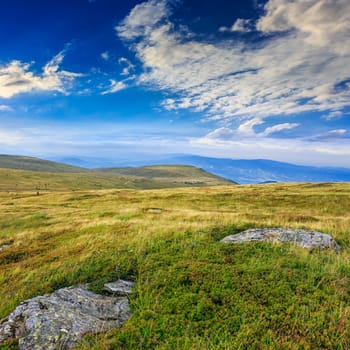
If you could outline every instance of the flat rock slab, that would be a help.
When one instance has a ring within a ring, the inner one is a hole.
[[[120,278],[117,282],[107,283],[104,285],[104,289],[109,292],[112,293],[114,293],[118,295],[130,295],[134,286],[134,283],[130,281],[126,281],[121,279]]]
[[[26,350],[30,349],[40,350],[70,349],[87,334],[96,334],[105,332],[120,326],[131,316],[128,298],[124,297],[107,296],[99,295],[87,290],[88,285],[80,285],[58,290],[51,294],[36,297],[23,302],[6,318],[0,321],[0,343],[9,339],[19,339],[19,350]]]
[[[323,249],[327,248],[331,248],[338,252],[340,251],[340,247],[334,239],[328,234],[312,231],[297,229],[297,230],[281,228],[264,228],[262,229],[250,229],[237,234],[228,236],[221,240],[221,242],[226,243],[258,242],[267,241],[285,243],[291,243],[301,247],[310,249],[315,248],[319,248]]]

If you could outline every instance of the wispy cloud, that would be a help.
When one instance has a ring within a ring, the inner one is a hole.
[[[117,91],[120,91],[125,89],[129,86],[124,82],[126,81],[118,81],[111,79],[110,82],[110,86],[104,91],[100,93],[103,95],[119,92]]]
[[[224,26],[219,28],[219,31],[224,32],[237,32],[248,33],[254,30],[254,25],[253,21],[249,19],[244,19],[240,18],[235,21],[235,23],[230,27],[226,27]]]
[[[127,58],[123,57],[122,57],[120,58],[119,58],[118,62],[123,68],[121,74],[122,75],[126,76],[130,75],[133,70],[134,70],[135,66],[135,65],[130,62]]]
[[[171,20],[171,7],[166,0],[151,0],[136,6],[116,29],[120,38],[124,40],[142,63],[145,72],[138,77],[138,82],[151,88],[171,91],[179,96],[164,101],[163,106],[169,110],[187,108],[204,113],[209,118],[216,120],[237,118],[264,118],[277,115],[288,115],[311,111],[325,112],[335,110],[339,111],[350,106],[350,82],[344,68],[350,65],[350,2],[346,0],[314,0],[306,1],[269,0],[266,5],[264,15],[257,21],[256,28],[264,39],[255,46],[249,43],[226,40],[215,44],[196,39],[194,34],[176,30],[176,26]],[[244,29],[244,22],[235,22],[237,29]],[[277,32],[281,35],[270,35]]]
[[[13,110],[10,106],[6,105],[0,105],[0,111],[6,111],[4,112],[8,111],[6,112],[11,111]]]
[[[101,57],[104,61],[108,61],[110,59],[110,55],[108,51],[105,51],[101,53]]]
[[[347,130],[345,129],[338,129],[336,130],[332,130],[325,133],[314,136],[307,139],[309,141],[326,141],[339,139],[348,138],[350,137],[345,134],[347,134]]]
[[[328,114],[323,116],[322,118],[328,121],[332,120],[339,119],[344,115],[343,112],[339,111],[333,111]]]
[[[235,130],[225,127],[221,127],[207,134],[203,139],[212,139],[216,140],[227,141],[238,140],[244,138],[260,138],[267,137],[271,135],[275,134],[284,130],[289,130],[295,128],[300,125],[296,123],[284,123],[271,126],[266,128],[261,132],[256,132],[254,128],[256,126],[264,124],[264,121],[259,118],[254,118],[243,123]]]
[[[280,131],[293,129],[299,126],[299,124],[297,123],[281,123],[283,124],[279,124],[266,128],[264,131],[261,135],[266,137],[267,136],[280,132]]]
[[[350,151],[349,142],[342,131],[330,133],[327,137],[332,137],[332,142],[327,142],[326,138],[312,139],[298,139],[292,138],[278,139],[266,137],[259,137],[255,138],[251,137],[239,138],[230,129],[226,130],[223,128],[203,137],[191,139],[192,148],[198,147],[196,152],[214,156],[233,158],[244,158],[248,159],[261,158],[277,160],[299,164],[316,165],[329,165],[346,167],[350,167]]]
[[[63,93],[67,93],[67,86],[76,78],[80,76],[80,74],[69,72],[64,70],[60,70],[60,65],[64,58],[64,53],[61,52],[50,60],[43,68],[41,74],[36,74],[30,70],[31,66],[30,64],[21,62],[16,60],[12,61],[4,66],[0,66],[0,97],[9,98],[21,93],[27,93],[35,91],[55,91]]]

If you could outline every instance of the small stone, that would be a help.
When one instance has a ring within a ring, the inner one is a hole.
[[[296,230],[283,228],[265,228],[261,229],[250,229],[234,235],[230,235],[221,240],[222,243],[231,243],[254,242],[260,242],[265,241],[285,243],[291,243],[301,247],[309,249],[318,248],[322,249],[331,248],[338,252],[340,251],[340,247],[338,244],[330,235],[316,231],[297,229]]]
[[[114,293],[120,295],[130,295],[134,286],[134,284],[133,282],[120,279],[119,280],[115,282],[107,283],[104,285],[104,289],[109,292]]]
[[[155,214],[159,214],[163,211],[162,210],[161,208],[148,208],[147,211],[149,213]]]
[[[0,247],[0,252],[10,247],[10,245],[9,244],[5,244],[1,246]]]

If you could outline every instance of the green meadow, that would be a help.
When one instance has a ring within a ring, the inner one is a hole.
[[[75,284],[89,282],[93,291],[102,292],[103,283],[122,278],[133,279],[137,284],[130,299],[133,316],[119,329],[97,336],[87,335],[78,349],[309,349],[350,349],[350,184],[282,184],[156,189],[151,190],[125,189],[63,190],[59,191],[3,188],[0,194],[0,246],[10,245],[0,252],[0,318],[5,317],[23,300]],[[340,254],[331,251],[307,250],[293,246],[267,243],[224,245],[218,242],[225,236],[251,227],[282,227],[312,229],[331,234],[343,248]],[[0,345],[0,349],[16,349],[16,342]]]

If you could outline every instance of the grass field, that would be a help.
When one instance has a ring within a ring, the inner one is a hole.
[[[28,298],[81,282],[90,282],[92,290],[101,292],[104,283],[121,277],[135,279],[136,287],[131,297],[133,316],[122,328],[105,335],[87,337],[78,348],[86,349],[350,349],[350,184],[281,184],[147,190],[106,190],[46,192],[36,197],[32,191],[0,192],[0,246],[7,244],[11,246],[0,252],[0,318],[6,316],[22,301]],[[340,255],[330,251],[310,251],[292,246],[263,243],[256,244],[222,245],[218,241],[226,235],[253,227],[281,227],[313,229],[331,234],[343,246]],[[14,349],[16,344],[7,344],[0,349]]]
[[[9,191],[13,192],[30,191],[35,194],[51,191],[80,190],[127,188],[134,189],[150,189],[180,187],[207,186],[231,184],[230,182],[197,168],[191,167],[168,167],[167,175],[163,175],[163,177],[139,176],[134,176],[129,169],[130,174],[104,173],[95,172],[81,173],[71,173],[45,172],[0,168],[0,191]]]

